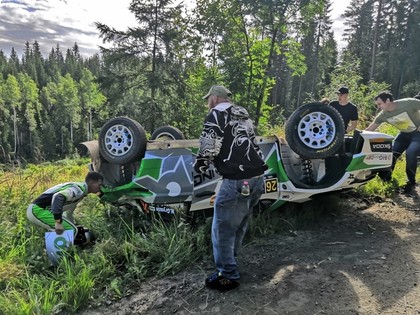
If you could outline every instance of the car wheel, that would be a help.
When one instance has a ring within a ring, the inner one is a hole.
[[[101,129],[99,137],[99,150],[102,157],[110,163],[123,165],[124,164],[130,163],[142,158],[144,155],[146,150],[147,140],[145,131],[141,125],[136,121],[126,117],[117,117],[106,122]]]
[[[291,149],[301,157],[306,159],[317,158],[325,158],[332,155],[338,151],[343,144],[345,132],[344,127],[344,123],[340,113],[330,106],[319,103],[309,103],[300,107],[293,112],[288,121],[286,127],[286,140]]]
[[[172,126],[164,126],[156,129],[152,134],[150,139],[153,140],[184,140],[185,138],[184,134],[177,128]]]

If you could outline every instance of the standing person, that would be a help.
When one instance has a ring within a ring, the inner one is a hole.
[[[205,283],[207,287],[221,291],[231,290],[239,286],[240,275],[238,270],[237,253],[242,243],[253,208],[258,202],[264,189],[262,176],[267,168],[260,150],[255,140],[254,127],[245,108],[233,104],[229,99],[232,93],[222,85],[213,85],[203,99],[207,100],[210,111],[205,120],[203,129],[199,140],[200,146],[194,166],[196,173],[205,173],[210,163],[213,163],[215,167],[223,178],[222,183],[215,200],[212,227],[212,239],[214,259],[217,271],[206,278]]]
[[[395,139],[393,145],[393,160],[391,172],[382,179],[387,180],[391,179],[392,172],[398,159],[405,150],[406,154],[406,174],[408,179],[407,183],[403,186],[403,192],[410,193],[415,189],[416,181],[417,158],[420,154],[420,100],[413,98],[407,98],[394,101],[393,96],[389,91],[383,91],[375,97],[375,104],[381,111],[375,118],[373,122],[365,129],[369,131],[374,131],[382,122],[387,122],[397,128],[400,132]]]
[[[96,172],[89,172],[85,178],[85,182],[71,182],[60,184],[46,190],[27,207],[27,217],[31,223],[51,231],[54,231],[58,234],[62,234],[66,230],[73,230],[75,239],[78,231],[73,218],[73,212],[80,201],[90,193],[99,193],[103,180],[103,176]]]
[[[358,110],[356,106],[348,100],[349,90],[347,87],[343,86],[337,90],[338,100],[330,102],[329,106],[330,105],[338,111],[341,115],[343,119],[346,133],[349,133],[357,128],[358,118]]]

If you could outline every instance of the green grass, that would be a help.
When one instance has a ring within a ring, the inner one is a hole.
[[[132,213],[125,210],[121,216],[115,208],[101,203],[97,197],[90,195],[82,201],[75,213],[76,220],[91,229],[98,238],[97,244],[83,250],[75,246],[61,261],[57,268],[52,269],[44,249],[44,231],[26,222],[26,206],[36,197],[46,189],[56,184],[69,181],[82,181],[87,171],[87,160],[65,160],[57,163],[47,163],[38,166],[29,165],[24,169],[13,169],[0,171],[0,255],[0,314],[10,315],[21,314],[54,314],[62,311],[73,313],[89,303],[120,298],[150,276],[161,276],[174,273],[186,267],[209,251],[209,235],[203,226],[193,233],[188,225],[179,217],[170,224],[165,224],[156,219],[146,224],[138,224],[144,219],[137,213]]]
[[[82,181],[87,171],[87,160],[67,160],[39,165],[29,165],[23,169],[17,168],[0,171],[0,315],[72,313],[92,303],[96,305],[106,300],[116,300],[132,292],[146,279],[151,276],[163,276],[175,273],[192,265],[202,258],[211,259],[210,219],[192,229],[182,217],[178,217],[170,224],[165,224],[159,219],[146,220],[138,212],[118,209],[102,203],[96,196],[89,196],[82,201],[75,213],[76,220],[93,231],[98,239],[96,244],[83,250],[75,246],[61,261],[57,268],[52,269],[44,249],[44,231],[29,224],[26,220],[26,206],[36,197],[46,189],[56,184],[68,181]],[[246,242],[280,233],[293,233],[297,230],[306,228],[332,217],[339,208],[339,197],[335,195],[321,198],[304,204],[287,204],[278,210],[264,213],[252,218],[246,238]],[[394,175],[394,181],[385,185],[377,178],[357,190],[363,196],[379,195],[385,197],[390,196],[395,192],[395,188],[405,182],[405,161],[401,160],[397,165]]]
[[[378,177],[370,181],[365,185],[357,190],[362,197],[379,196],[383,198],[390,197],[395,195],[399,187],[403,186],[407,181],[405,170],[405,164],[406,166],[405,158],[405,154],[403,154],[398,161],[392,175],[392,180],[389,182],[385,182],[381,181]],[[420,172],[419,167],[415,178],[418,184],[420,181]]]

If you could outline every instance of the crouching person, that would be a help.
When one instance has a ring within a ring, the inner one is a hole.
[[[60,235],[66,230],[72,230],[74,234],[74,238],[76,241],[79,231],[83,232],[83,228],[76,226],[73,217],[73,212],[80,201],[90,193],[98,193],[103,183],[103,176],[96,172],[89,172],[85,178],[85,182],[69,182],[57,185],[45,191],[28,206],[27,211],[27,219],[33,224],[46,229],[50,231],[54,231]]]

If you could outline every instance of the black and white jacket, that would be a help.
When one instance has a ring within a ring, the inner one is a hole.
[[[263,156],[256,142],[254,127],[247,111],[245,108],[227,102],[219,104],[211,110],[205,120],[203,130],[199,139],[200,143],[200,148],[197,155],[197,162],[195,163],[206,165],[211,161],[214,165],[222,177],[229,179],[244,179],[249,178],[263,174],[267,167],[263,159]]]

